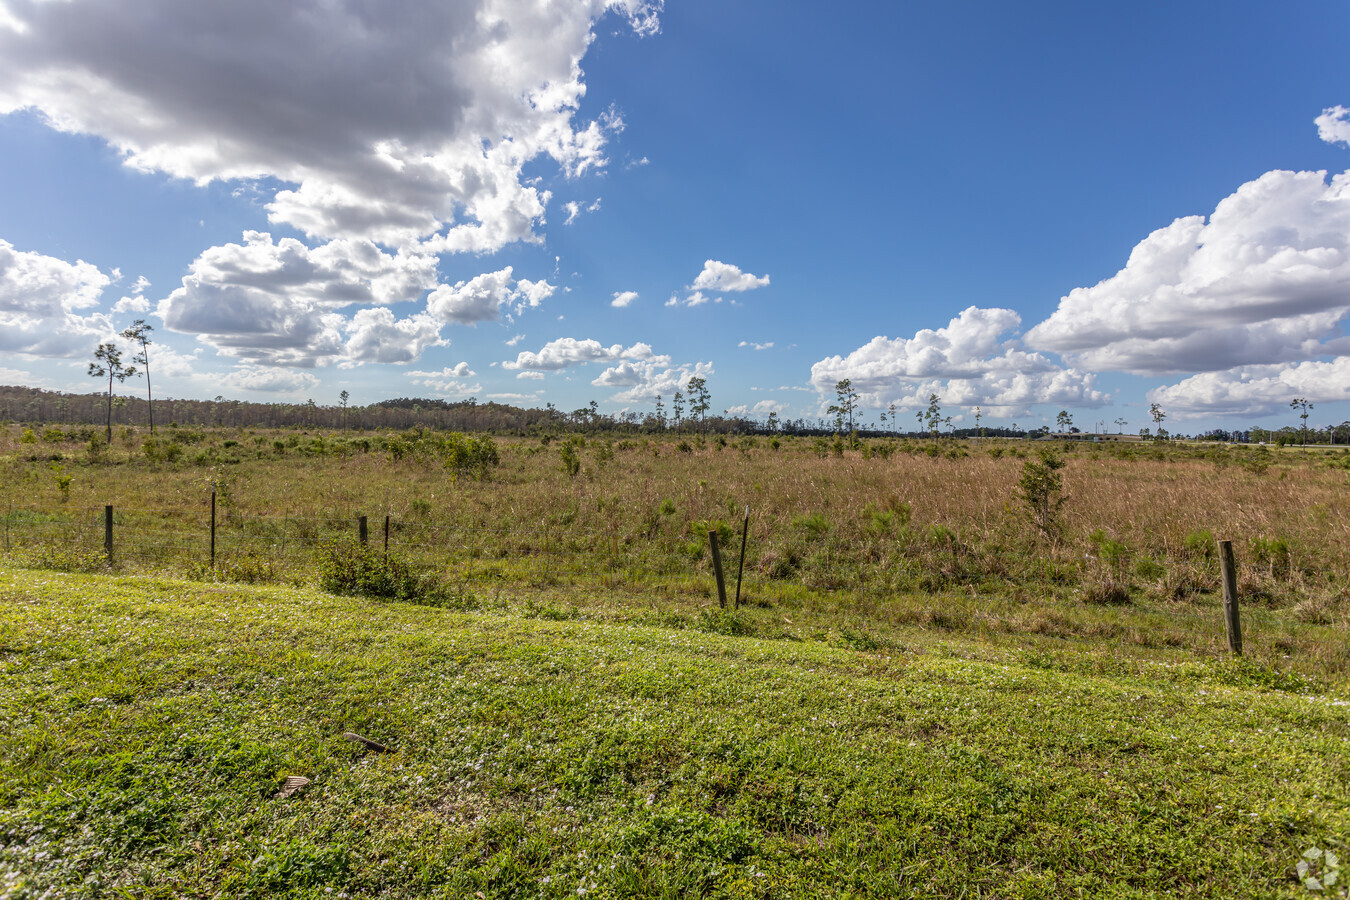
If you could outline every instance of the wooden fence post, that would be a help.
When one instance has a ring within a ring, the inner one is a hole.
[[[368,544],[368,521],[367,516],[361,515],[358,520],[358,536],[360,544],[364,546]]]
[[[387,513],[384,519],[383,546],[384,556],[387,558],[389,547],[390,525],[390,517]]]
[[[105,506],[105,526],[104,545],[107,562],[111,565],[113,557],[114,546],[113,539],[113,530],[114,506],[110,504]]]
[[[210,506],[210,567],[213,571],[215,562],[216,550],[216,516],[217,494],[214,486],[211,491]]]
[[[1235,559],[1231,541],[1223,540],[1218,542],[1223,590],[1223,597],[1225,621],[1228,643],[1233,654],[1242,656],[1243,650]]]
[[[750,514],[748,505],[745,509],[743,525],[742,538],[739,561],[737,583],[734,608],[739,609],[741,598],[741,589],[749,522]]]
[[[716,580],[720,607],[725,609],[727,600],[721,559],[716,530],[709,530],[708,535]]]

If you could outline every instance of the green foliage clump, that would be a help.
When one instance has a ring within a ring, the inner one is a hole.
[[[1061,496],[1062,480],[1059,471],[1065,464],[1062,458],[1050,450],[1041,450],[1038,458],[1024,462],[1018,484],[1018,493],[1033,525],[1046,537],[1057,537],[1059,532],[1058,513],[1065,499]]]
[[[817,540],[823,537],[830,529],[830,523],[823,515],[818,513],[796,517],[792,521],[793,528],[803,532],[810,540]]]
[[[573,443],[569,442],[559,446],[559,453],[562,469],[569,477],[574,478],[580,473],[581,465],[581,459],[576,447]]]
[[[1253,563],[1267,567],[1272,578],[1278,579],[1287,575],[1290,567],[1290,549],[1287,540],[1278,536],[1273,538],[1255,537],[1252,542]]]
[[[465,605],[464,598],[447,589],[437,578],[415,571],[409,563],[395,555],[382,553],[360,543],[349,541],[333,541],[322,546],[318,555],[317,566],[319,586],[330,593],[402,601],[437,607],[461,607]]]
[[[182,456],[183,448],[177,441],[167,440],[153,436],[149,436],[143,441],[142,450],[147,459],[153,462],[174,462]]]
[[[106,571],[109,566],[108,558],[103,550],[86,550],[56,545],[45,545],[40,547],[18,553],[17,557],[21,564],[31,568],[74,573],[93,573]]]
[[[724,521],[716,519],[693,521],[688,528],[696,543],[706,545],[708,532],[716,532],[720,548],[728,547],[736,536],[736,532],[731,525]]]
[[[475,480],[483,480],[490,470],[500,464],[500,456],[495,444],[489,436],[475,436],[454,432],[442,437],[439,452],[443,467],[457,475],[467,475]]]
[[[491,469],[500,465],[500,456],[494,441],[489,436],[468,435],[458,432],[438,433],[419,427],[403,433],[388,434],[383,440],[383,445],[391,460],[396,462],[409,458],[439,463],[455,476],[466,475],[476,480],[484,479]],[[337,447],[329,447],[319,438],[314,438],[306,449],[312,455],[322,455],[328,452],[340,452]]]
[[[52,472],[52,476],[60,494],[63,503],[68,502],[70,498],[71,487],[74,477],[67,473],[64,466],[56,462],[51,462],[49,467]]]
[[[1197,529],[1188,533],[1183,539],[1183,547],[1187,555],[1195,558],[1208,559],[1214,556],[1216,549],[1216,540],[1213,532],[1206,529]]]

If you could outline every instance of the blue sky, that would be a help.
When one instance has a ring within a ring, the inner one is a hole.
[[[816,419],[842,377],[861,389],[869,420],[891,404],[911,412],[936,391],[956,421],[1040,425],[1067,408],[1081,428],[1122,418],[1136,431],[1157,401],[1175,430],[1293,424],[1292,397],[1314,401],[1313,424],[1350,420],[1350,69],[1344,61],[1350,11],[1345,2],[1116,4],[861,4],[830,10],[808,3],[472,0],[387,7],[351,0],[281,4],[0,0],[0,381],[82,391],[98,388],[83,372],[96,346],[141,317],[155,327],[151,369],[158,396],[287,400],[427,396],[642,411],[702,375],[718,411]]]

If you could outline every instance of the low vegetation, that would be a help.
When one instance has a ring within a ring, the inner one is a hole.
[[[1309,849],[1339,853],[1350,826],[1350,703],[1261,663],[1212,657],[1165,661],[1089,643],[1010,646],[918,628],[893,644],[842,628],[827,639],[768,640],[734,633],[742,617],[753,631],[781,612],[711,613],[685,628],[585,620],[517,598],[481,598],[478,610],[456,611],[278,586],[211,585],[163,578],[72,575],[0,569],[0,685],[0,872],[6,897],[935,897],[1310,897],[1298,878],[1327,870],[1326,856],[1304,858]],[[353,731],[394,751],[380,754],[341,737]]]
[[[0,431],[4,555],[0,567],[0,717],[0,893],[7,897],[470,896],[976,897],[1309,896],[1306,879],[1331,878],[1347,841],[1350,731],[1350,453],[1260,448],[685,434],[666,440],[547,433],[530,439],[411,430],[376,433],[160,427],[156,431],[15,427]],[[1216,563],[1216,539],[1233,540],[1241,569],[1245,657],[1227,653]],[[751,522],[740,608],[718,607],[706,536],[715,531],[733,580],[746,509]],[[350,730],[396,750],[382,756],[341,738]],[[103,549],[104,504],[114,506],[114,552]],[[290,775],[312,779],[302,791],[280,798]],[[218,525],[213,559],[208,525],[213,494]]]

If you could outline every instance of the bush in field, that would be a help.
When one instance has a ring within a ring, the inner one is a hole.
[[[1279,536],[1272,538],[1257,537],[1252,540],[1252,547],[1253,562],[1258,565],[1268,567],[1271,578],[1276,579],[1281,579],[1289,573],[1290,565],[1290,551],[1288,543],[1284,538]]]
[[[1062,479],[1058,472],[1065,464],[1062,458],[1052,451],[1041,450],[1038,459],[1025,461],[1018,483],[1018,492],[1033,525],[1046,537],[1057,537],[1059,531],[1058,512],[1065,498],[1060,495],[1062,488]]]
[[[320,588],[334,594],[396,600],[431,606],[464,606],[463,598],[450,591],[436,578],[416,571],[408,562],[394,555],[386,555],[360,543],[349,541],[334,541],[321,546],[317,562]]]
[[[442,437],[438,451],[444,468],[457,475],[466,475],[480,481],[486,477],[490,469],[500,465],[500,457],[494,441],[489,436],[471,436],[456,432]]]
[[[68,502],[70,498],[71,487],[73,480],[73,476],[67,473],[64,466],[56,462],[52,462],[49,466],[52,473],[53,480],[57,487],[63,503]]]
[[[143,441],[142,448],[145,457],[153,462],[173,462],[180,458],[183,452],[183,448],[178,442],[150,436]]]
[[[393,462],[409,457],[421,460],[438,462],[455,476],[466,475],[477,480],[485,478],[490,470],[500,464],[500,457],[494,441],[488,436],[467,435],[458,432],[438,433],[419,427],[400,434],[389,434],[383,440],[383,445]],[[309,452],[321,455],[327,451],[320,438],[317,446],[309,447]]]
[[[579,474],[581,466],[581,459],[576,447],[573,443],[569,442],[560,446],[559,451],[560,458],[563,471],[570,477],[574,478]]]
[[[109,561],[104,551],[72,549],[60,546],[44,546],[26,551],[20,551],[16,554],[21,564],[31,568],[77,573],[91,573],[107,571],[109,565]]]

